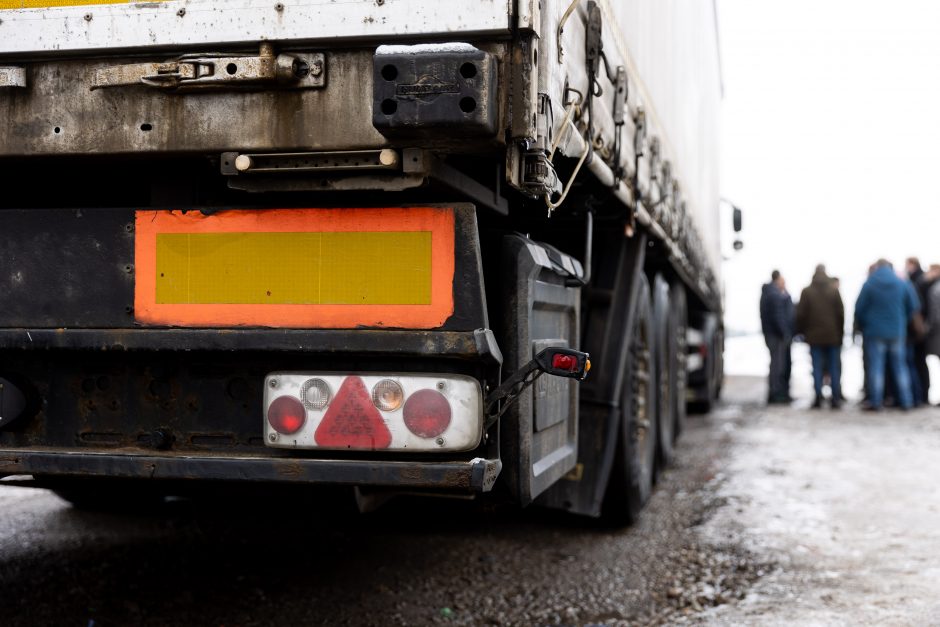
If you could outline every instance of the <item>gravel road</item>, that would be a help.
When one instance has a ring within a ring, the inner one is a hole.
[[[739,377],[727,380],[724,406],[706,417],[693,418],[681,441],[676,465],[664,472],[640,524],[628,529],[608,529],[539,510],[518,511],[468,502],[401,499],[370,515],[357,516],[329,508],[262,502],[175,501],[145,516],[76,511],[46,491],[0,486],[0,585],[0,625],[119,625],[421,625],[896,624],[927,624],[940,622],[940,554],[937,486],[923,478],[937,475],[940,428],[937,410],[866,416],[854,411],[812,412],[799,407],[766,409],[758,401],[765,392],[760,379]]]

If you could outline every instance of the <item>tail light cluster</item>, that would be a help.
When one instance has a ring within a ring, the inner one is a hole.
[[[265,395],[265,441],[272,447],[315,449],[414,451],[458,451],[476,449],[482,436],[483,413],[482,390],[476,379],[461,375],[336,374],[326,373],[276,372],[266,376]]]

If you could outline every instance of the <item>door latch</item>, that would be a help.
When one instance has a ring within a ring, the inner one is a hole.
[[[271,43],[263,43],[258,56],[234,56],[222,54],[188,54],[164,63],[139,63],[101,68],[96,71],[91,89],[141,85],[172,92],[182,92],[211,89],[244,88],[271,86],[293,89],[321,88],[325,86],[326,69],[324,53],[287,53],[275,55]]]

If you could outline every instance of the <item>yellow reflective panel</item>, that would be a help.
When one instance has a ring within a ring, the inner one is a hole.
[[[156,238],[156,304],[429,304],[431,300],[431,231],[414,232],[329,232],[157,233]]]

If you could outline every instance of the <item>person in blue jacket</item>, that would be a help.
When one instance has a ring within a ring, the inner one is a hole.
[[[771,282],[763,286],[760,301],[760,310],[762,330],[770,355],[770,364],[768,380],[768,402],[772,404],[781,403],[789,403],[792,399],[789,393],[791,366],[791,347],[795,322],[793,301],[786,289],[784,278],[775,269],[771,276]]]
[[[899,406],[903,409],[909,409],[914,405],[906,356],[906,333],[908,324],[919,305],[916,294],[909,284],[896,275],[890,262],[881,258],[876,264],[875,270],[865,282],[856,302],[855,317],[862,331],[867,362],[869,409],[879,411],[883,406],[886,363],[890,367],[897,389]]]

